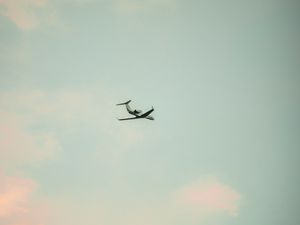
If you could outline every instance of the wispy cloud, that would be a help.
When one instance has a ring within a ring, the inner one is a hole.
[[[0,93],[0,105],[2,116],[0,119],[2,126],[3,134],[0,138],[0,143],[5,151],[6,158],[12,159],[17,156],[24,160],[27,158],[22,155],[28,155],[28,159],[48,158],[61,148],[58,136],[71,137],[73,133],[79,132],[84,127],[89,129],[96,137],[98,132],[102,135],[101,140],[95,140],[95,145],[98,146],[101,157],[107,153],[106,157],[115,159],[126,152],[129,148],[143,140],[144,134],[140,127],[129,124],[125,126],[116,119],[116,110],[121,108],[116,108],[113,98],[108,96],[97,86],[96,88],[82,89],[68,89],[52,91],[34,90],[24,90],[4,91]],[[43,123],[43,129],[38,132],[34,132],[29,128],[38,126]]]
[[[20,28],[25,30],[29,30],[34,28],[38,26],[40,22],[40,19],[36,10],[39,8],[45,7],[46,3],[46,0],[0,0],[0,5],[2,5],[4,9],[1,12],[2,15],[7,17],[13,22]]]
[[[0,151],[1,157],[0,161],[2,166],[2,168],[7,167],[11,168],[20,165],[32,163],[48,158],[51,158],[55,153],[61,149],[59,142],[54,135],[48,132],[44,132],[38,133],[30,132],[26,127],[27,123],[26,119],[15,115],[11,113],[0,111]]]
[[[174,197],[177,202],[197,213],[210,215],[211,214],[217,214],[224,213],[230,216],[237,216],[238,214],[240,200],[241,196],[238,192],[228,185],[222,183],[215,178],[209,178],[207,179],[201,179],[185,186],[181,188],[175,192]]]

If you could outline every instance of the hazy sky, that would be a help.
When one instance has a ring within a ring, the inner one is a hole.
[[[300,224],[300,211],[299,140],[300,135],[299,78],[300,41],[299,15],[300,5],[297,0],[213,0],[209,1],[197,0],[0,0],[0,225],[295,225]],[[115,104],[131,99],[133,108],[147,110],[154,106],[154,121],[142,120],[119,122],[115,117],[127,117],[126,109]]]

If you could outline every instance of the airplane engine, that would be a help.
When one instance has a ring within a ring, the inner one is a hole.
[[[154,120],[154,117],[150,116],[145,117],[150,120]]]
[[[140,110],[134,110],[134,113],[137,114],[139,114],[143,112]]]

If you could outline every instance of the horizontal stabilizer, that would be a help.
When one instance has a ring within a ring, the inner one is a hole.
[[[115,104],[118,105],[126,105],[130,103],[132,101],[130,100],[128,101],[123,103]]]

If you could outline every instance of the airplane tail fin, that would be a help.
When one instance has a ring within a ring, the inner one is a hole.
[[[118,105],[126,105],[130,103],[132,101],[130,100],[128,101],[123,103],[115,104]]]

